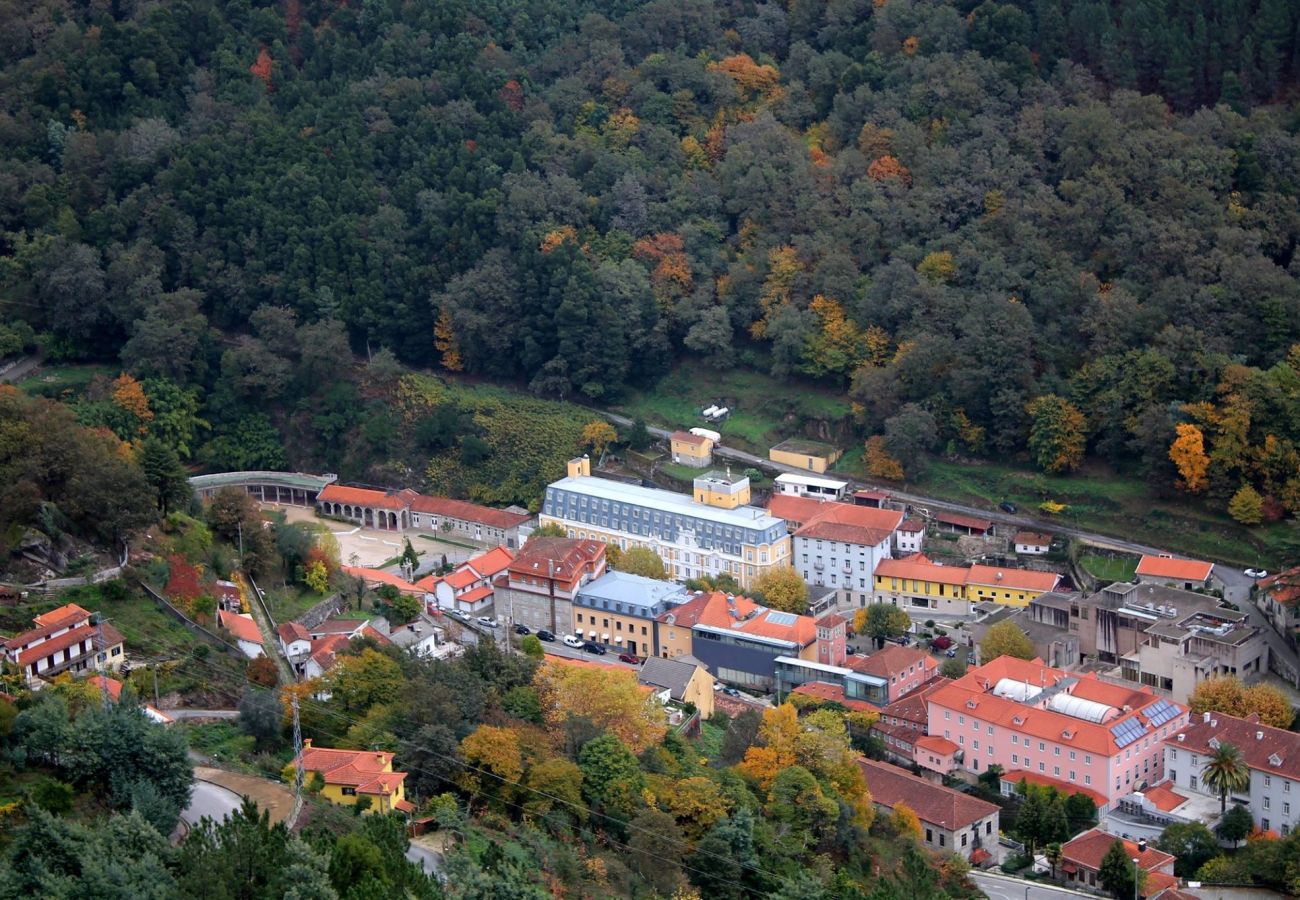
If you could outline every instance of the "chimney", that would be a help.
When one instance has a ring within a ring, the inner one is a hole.
[[[375,756],[378,763],[382,765],[385,761],[385,754],[381,751],[376,751]]]
[[[1209,711],[1203,712],[1203,723],[1210,723],[1211,715]]]
[[[1256,737],[1257,741],[1262,741],[1264,735],[1264,731],[1256,731]]]
[[[303,750],[311,749],[312,743],[312,739],[309,737],[303,739]]]
[[[1138,847],[1139,854],[1145,853],[1147,848],[1147,842],[1146,838],[1140,838],[1137,845]]]

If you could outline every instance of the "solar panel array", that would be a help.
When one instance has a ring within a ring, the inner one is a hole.
[[[1149,724],[1153,728],[1158,727],[1177,717],[1180,712],[1179,708],[1164,699],[1160,699],[1145,711]]]
[[[1130,718],[1114,726],[1110,730],[1119,748],[1125,747],[1141,738],[1146,733],[1146,729],[1137,718]]]
[[[794,625],[798,618],[795,614],[786,612],[770,611],[767,615],[767,620],[772,623],[777,625],[786,626]]]

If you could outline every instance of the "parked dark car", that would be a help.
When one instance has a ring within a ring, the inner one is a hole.
[[[934,637],[930,642],[930,647],[935,650],[945,650],[951,647],[954,643],[952,639],[946,636]]]
[[[723,689],[723,693],[729,696],[736,697],[740,697],[741,693],[738,689],[728,686]]]
[[[582,648],[585,652],[597,655],[604,655],[608,652],[605,647],[595,642],[587,641],[582,646]]]
[[[857,651],[852,645],[847,645],[845,651],[847,655],[856,655]]]
[[[1004,501],[999,504],[999,508],[1003,511],[1009,514],[1016,514],[1018,511],[1018,507],[1013,503],[1008,501]]]
[[[634,654],[628,653],[623,653],[618,656],[619,661],[634,665],[639,665],[641,662],[640,658]]]
[[[531,633],[531,631],[528,626],[521,624],[516,624],[514,627],[514,633],[518,635],[527,635]]]
[[[539,640],[547,642],[554,642],[556,638],[552,633],[547,630],[539,630],[536,635]]]

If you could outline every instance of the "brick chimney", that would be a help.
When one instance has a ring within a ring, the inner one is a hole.
[[[312,745],[312,738],[303,738],[303,750],[311,749]]]

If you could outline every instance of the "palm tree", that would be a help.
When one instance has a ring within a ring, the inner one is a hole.
[[[1044,849],[1044,857],[1051,867],[1051,876],[1054,881],[1056,877],[1056,870],[1063,857],[1063,851],[1062,844],[1058,842],[1053,842],[1046,845]]]
[[[1245,762],[1239,749],[1230,744],[1221,744],[1208,761],[1202,771],[1203,783],[1218,791],[1221,799],[1221,813],[1226,811],[1226,797],[1231,792],[1246,789],[1250,783],[1250,771]]]

